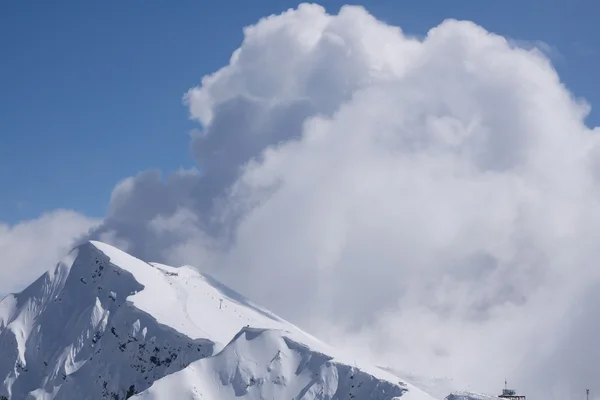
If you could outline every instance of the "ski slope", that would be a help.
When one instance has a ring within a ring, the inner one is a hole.
[[[191,267],[175,268],[160,264],[144,262],[104,243],[88,242],[71,251],[64,259],[20,293],[6,296],[0,303],[0,395],[12,399],[124,399],[132,397],[152,399],[194,398],[211,399],[324,399],[429,400],[433,398],[390,373],[358,361],[317,339]]]

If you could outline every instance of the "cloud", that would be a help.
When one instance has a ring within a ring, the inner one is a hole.
[[[0,293],[6,293],[20,291],[60,259],[69,251],[75,241],[82,235],[87,234],[90,228],[101,222],[69,210],[57,210],[50,213],[45,214],[36,219],[22,222],[14,225],[5,224],[0,222]]]
[[[491,391],[507,372],[521,370],[528,381],[513,380],[536,393],[576,390],[585,383],[564,355],[596,344],[590,339],[573,346],[568,339],[543,338],[549,332],[562,331],[566,312],[578,302],[578,293],[599,277],[594,265],[599,254],[594,239],[599,233],[597,170],[597,136],[582,123],[589,106],[575,99],[562,85],[550,62],[539,51],[524,49],[473,24],[449,20],[431,30],[423,42],[406,38],[399,29],[382,24],[359,8],[343,8],[338,16],[327,16],[320,7],[306,6],[281,16],[269,18],[246,30],[245,40],[228,65],[187,94],[192,115],[205,126],[206,139],[195,144],[201,167],[215,148],[218,161],[228,161],[225,155],[236,154],[230,169],[244,167],[228,197],[227,212],[241,212],[233,244],[223,256],[221,275],[252,297],[332,340],[345,336],[348,346],[365,349],[381,361],[421,373],[451,374]],[[523,358],[543,353],[542,344],[553,349],[550,358],[559,368],[553,387],[544,377],[545,364]],[[246,143],[265,151],[238,155],[250,148]],[[592,363],[582,368],[599,372]],[[587,311],[598,314],[596,306]]]
[[[191,145],[200,169],[178,171],[164,178],[155,170],[125,180],[115,188],[106,221],[92,234],[149,260],[194,264],[325,339],[399,369],[421,374],[452,375],[476,389],[494,391],[506,376],[530,395],[548,399],[579,393],[584,386],[600,392],[595,379],[600,370],[593,357],[600,311],[595,295],[600,276],[596,263],[600,255],[599,148],[598,133],[583,124],[590,107],[567,90],[544,53],[491,33],[470,22],[446,20],[419,40],[404,34],[400,28],[384,24],[359,7],[343,7],[337,15],[328,15],[321,6],[304,4],[282,14],[265,18],[244,30],[244,40],[227,65],[187,92],[184,100],[201,129],[193,135]]]
[[[346,7],[333,17],[317,6],[305,5],[281,15],[269,17],[246,29],[244,41],[227,66],[205,79],[185,96],[192,115],[203,125],[203,134],[195,137],[192,144],[200,166],[210,175],[216,189],[210,196],[227,193],[218,210],[223,220],[233,224],[233,239],[221,257],[219,273],[225,280],[284,315],[335,341],[344,336],[346,344],[397,367],[422,373],[451,374],[491,391],[508,372],[522,388],[550,399],[556,393],[576,393],[600,372],[592,361],[575,367],[576,355],[597,344],[592,335],[573,343],[574,332],[564,325],[573,308],[584,308],[579,330],[591,331],[600,309],[580,297],[600,278],[595,265],[599,253],[594,239],[600,234],[598,198],[598,134],[582,123],[590,108],[567,91],[543,51],[490,33],[472,23],[449,20],[431,30],[422,41],[407,37],[399,29],[379,22],[359,7]]]

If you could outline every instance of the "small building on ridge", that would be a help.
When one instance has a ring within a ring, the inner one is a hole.
[[[526,396],[517,395],[515,390],[511,389],[508,389],[507,385],[507,381],[505,379],[505,387],[502,392],[503,393],[497,397],[501,398],[515,400],[526,400]]]

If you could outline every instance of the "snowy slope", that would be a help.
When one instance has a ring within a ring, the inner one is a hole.
[[[397,377],[372,366],[358,365],[354,360],[251,302],[212,279],[188,267],[177,268],[144,262],[103,243],[89,242],[75,249],[63,260],[22,292],[5,297],[0,303],[0,395],[13,399],[124,399],[140,392],[140,397],[158,399],[186,398],[223,399],[235,398],[256,399],[296,398],[301,399],[382,399],[429,400],[433,398],[411,386],[401,383]]]
[[[468,392],[455,392],[447,396],[445,400],[502,400],[501,398],[494,396],[474,393]]]
[[[458,389],[462,386],[456,382],[452,378],[446,377],[433,377],[421,376],[406,372],[400,371],[385,367],[381,368],[386,370],[418,387],[421,390],[434,398],[448,400],[503,400],[495,395],[478,393]]]

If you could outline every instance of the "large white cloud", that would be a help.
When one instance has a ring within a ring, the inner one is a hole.
[[[346,7],[333,17],[317,6],[305,5],[282,15],[270,17],[246,29],[244,42],[228,64],[186,95],[192,115],[204,126],[204,135],[193,142],[199,162],[224,188],[244,166],[220,211],[236,222],[233,242],[223,256],[220,274],[253,297],[321,334],[336,337],[343,333],[348,342],[387,363],[417,372],[449,373],[490,391],[505,374],[539,395],[580,392],[600,371],[590,358],[573,357],[597,346],[594,334],[574,336],[574,332],[593,332],[600,318],[600,307],[580,296],[600,279],[596,263],[599,258],[600,214],[598,184],[598,136],[582,122],[590,109],[565,89],[548,59],[534,48],[524,49],[471,23],[450,20],[431,30],[423,40],[413,39],[373,18],[360,8]],[[567,317],[576,307],[584,307],[577,331],[570,330]]]
[[[68,252],[78,238],[86,234],[91,228],[101,222],[69,210],[57,210],[50,213],[45,214],[36,219],[25,221],[12,225],[0,222],[0,294],[20,291],[48,269]]]
[[[600,368],[595,361],[600,314],[597,298],[600,225],[598,133],[583,124],[589,106],[571,96],[542,52],[490,33],[472,23],[449,20],[431,30],[423,40],[408,37],[398,28],[381,23],[360,7],[345,7],[335,16],[316,5],[302,5],[297,9],[264,19],[245,30],[245,39],[226,67],[207,77],[186,95],[191,114],[203,127],[193,138],[192,147],[201,171],[179,171],[164,179],[152,170],[126,180],[115,189],[109,214],[94,236],[111,241],[144,258],[195,265],[209,270],[258,301],[316,333],[394,367],[417,373],[452,375],[481,389],[494,390],[506,375],[528,393],[548,400],[596,386]]]

